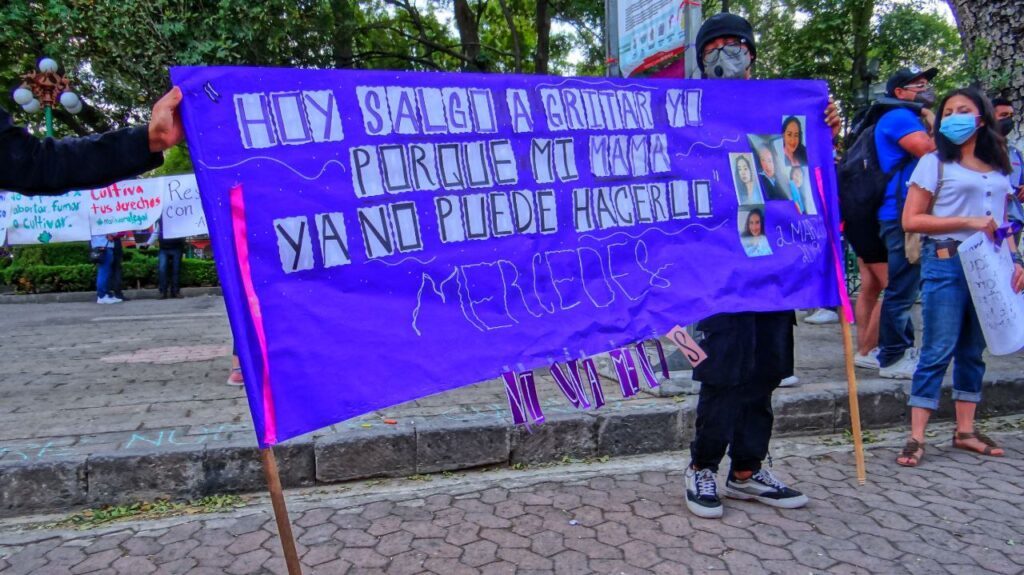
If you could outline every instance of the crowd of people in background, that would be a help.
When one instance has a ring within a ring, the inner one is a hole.
[[[846,221],[846,233],[858,257],[862,283],[857,305],[857,367],[876,369],[882,378],[911,380],[909,403],[911,410],[910,436],[896,461],[901,465],[915,467],[924,458],[927,422],[938,407],[941,382],[953,362],[953,397],[957,428],[952,439],[953,447],[997,457],[1005,453],[992,439],[974,429],[976,405],[981,401],[985,342],[957,250],[961,243],[979,231],[993,238],[1010,221],[1024,222],[1021,153],[1006,141],[1014,130],[1012,102],[1002,98],[990,98],[974,87],[953,90],[939,102],[931,83],[939,72],[935,69],[903,68],[888,79],[884,113],[878,118],[873,135],[878,163],[889,180],[875,221]],[[1019,294],[1024,288],[1024,264],[1012,234],[1009,239],[1014,266],[1011,288]],[[920,300],[924,334],[918,348],[911,309]],[[915,234],[921,234],[918,248]]]
[[[127,300],[122,288],[122,266],[124,250],[124,242],[129,239],[134,243],[135,232],[121,232],[113,234],[97,235],[91,238],[90,258],[97,266],[96,284],[97,290],[97,304],[117,304]],[[136,246],[142,250],[147,250],[156,245],[158,249],[158,287],[161,299],[183,297],[180,291],[180,278],[181,264],[185,248],[185,238],[164,238],[162,221],[158,220],[148,232],[148,240]]]

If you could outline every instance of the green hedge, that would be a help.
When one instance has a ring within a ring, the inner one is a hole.
[[[90,246],[88,242],[74,242],[57,244],[20,246],[13,248],[14,258],[14,263],[27,266],[34,265],[59,266],[81,264],[89,264],[89,258]]]
[[[14,264],[4,269],[0,269],[0,279],[4,284],[11,285],[20,293],[39,293],[85,291],[95,290],[96,266],[92,264],[50,265],[39,264],[27,265],[17,259]],[[123,285],[124,289],[132,289],[139,285],[143,287],[155,287],[158,279],[157,257],[126,250],[122,269]],[[210,260],[183,259],[180,277],[180,286],[185,287],[219,285],[214,262]],[[88,253],[86,249],[86,261]]]

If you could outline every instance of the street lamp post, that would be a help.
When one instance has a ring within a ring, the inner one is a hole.
[[[23,84],[13,91],[13,98],[26,112],[34,113],[43,108],[45,116],[47,137],[53,137],[53,120],[52,109],[59,102],[70,114],[78,114],[82,109],[83,105],[81,99],[73,92],[69,90],[69,80],[63,75],[58,73],[59,65],[52,58],[44,57],[38,62],[38,71],[31,72],[22,76]]]

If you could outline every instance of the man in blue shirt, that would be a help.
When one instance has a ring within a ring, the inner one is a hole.
[[[896,108],[884,114],[879,120],[875,129],[875,141],[879,164],[884,171],[892,174],[883,202],[878,212],[882,238],[888,250],[888,279],[881,311],[878,358],[881,377],[896,379],[911,379],[917,364],[917,350],[914,346],[915,337],[911,311],[919,292],[920,266],[909,262],[905,255],[904,232],[900,222],[907,191],[907,182],[920,157],[935,150],[935,144],[931,134],[934,115],[930,109],[937,100],[930,82],[938,72],[935,68],[923,71],[915,67],[899,69],[887,82],[887,95],[900,100],[919,103],[924,106],[919,115],[908,108]]]

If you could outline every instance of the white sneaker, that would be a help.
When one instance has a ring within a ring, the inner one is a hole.
[[[800,385],[800,380],[798,376],[792,375],[781,380],[779,387],[792,387]]]
[[[112,304],[121,303],[122,300],[112,296],[107,295],[96,299],[98,304]]]
[[[703,518],[720,518],[723,514],[723,507],[720,499],[717,494],[717,484],[715,473],[708,469],[696,471],[689,465],[685,474],[686,496],[686,506],[694,514]]]
[[[761,469],[747,480],[739,481],[730,476],[726,483],[724,492],[727,497],[744,500],[754,500],[773,507],[792,509],[803,507],[809,502],[807,496],[798,491],[791,489],[766,469]]]
[[[919,350],[915,348],[908,348],[905,352],[903,357],[887,367],[880,367],[879,372],[879,376],[883,378],[896,379],[912,379],[917,367]]]
[[[835,311],[825,308],[819,308],[802,320],[806,323],[816,325],[835,323],[839,323],[839,316]]]
[[[854,363],[856,367],[871,369],[880,369],[880,365],[877,357],[878,349],[877,347],[867,352],[869,353],[863,355],[858,353],[854,355]]]

